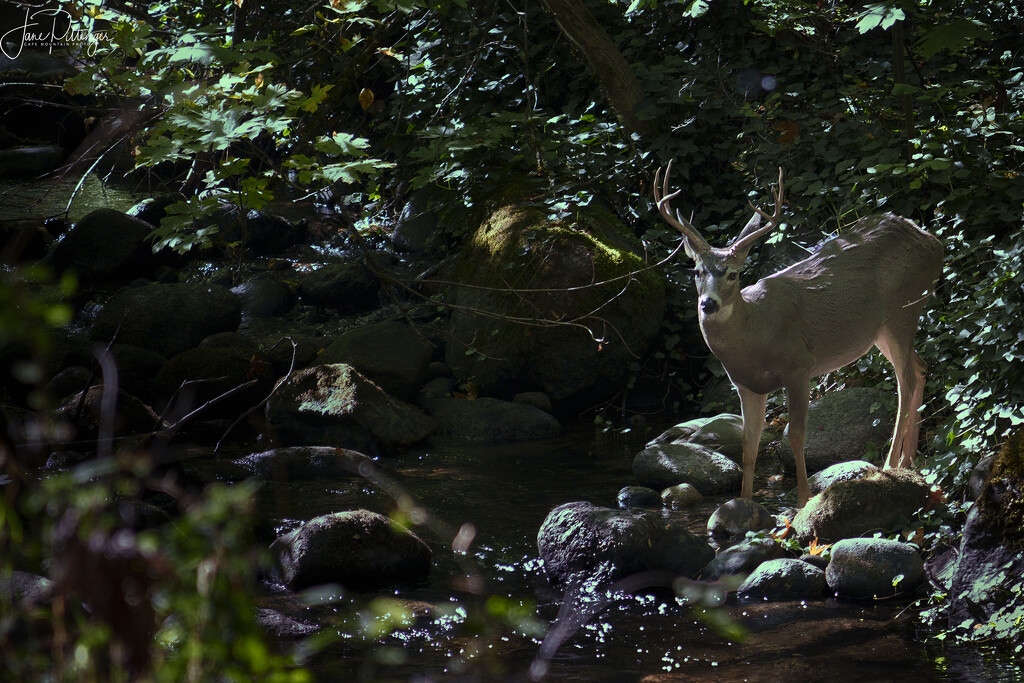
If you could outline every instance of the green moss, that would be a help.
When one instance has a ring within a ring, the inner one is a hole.
[[[534,388],[546,391],[555,399],[586,390],[587,368],[569,366],[594,362],[619,364],[615,373],[605,367],[590,373],[614,392],[613,384],[622,380],[630,362],[644,353],[664,313],[664,284],[658,271],[643,271],[642,246],[612,213],[593,207],[582,208],[571,220],[552,221],[543,205],[524,200],[498,205],[464,246],[454,270],[454,280],[469,286],[453,288],[449,295],[455,307],[447,360],[460,378],[473,380],[485,391],[493,387],[520,390]],[[558,352],[573,347],[572,354]]]

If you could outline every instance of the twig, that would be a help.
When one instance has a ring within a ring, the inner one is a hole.
[[[235,427],[245,419],[266,404],[291,376],[295,368],[297,353],[297,343],[290,337],[284,337],[272,346],[270,350],[274,349],[277,345],[286,340],[292,344],[292,356],[290,366],[286,374],[276,382],[273,388],[265,398],[242,414],[229,426],[215,446],[214,453],[218,452],[223,442]]]
[[[197,415],[211,406],[233,395],[258,383],[258,379],[254,378],[234,387],[218,396],[207,401],[179,419],[174,424],[153,433],[154,436],[171,434]],[[199,383],[207,381],[216,381],[226,379],[222,377],[205,380],[190,381],[182,383],[182,388],[187,384]]]

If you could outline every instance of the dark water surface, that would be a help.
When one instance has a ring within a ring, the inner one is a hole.
[[[380,461],[393,478],[391,493],[406,501],[405,511],[420,523],[416,532],[433,547],[435,566],[428,583],[379,596],[339,595],[310,610],[328,621],[331,642],[308,660],[320,681],[532,680],[529,673],[545,631],[556,616],[564,595],[547,582],[536,548],[536,533],[551,507],[579,499],[614,508],[618,489],[633,482],[631,460],[651,433],[609,437],[581,427],[558,441],[509,445],[439,444]],[[542,670],[550,681],[857,681],[1022,680],[1014,662],[979,650],[943,651],[937,644],[928,646],[906,601],[847,602],[835,600],[726,606],[709,612],[681,604],[667,591],[617,599],[569,636]],[[279,484],[269,495],[283,531],[319,514],[360,507],[387,514],[397,507],[391,497],[365,481]],[[757,498],[774,512],[781,508],[793,481],[771,477],[770,464],[759,476]],[[393,605],[403,605],[420,616],[388,636],[374,639],[372,629],[388,620]],[[682,514],[696,533],[706,534],[706,518],[730,496],[720,496]],[[710,623],[723,622],[746,632],[743,638],[732,641]],[[462,528],[462,541],[473,538],[465,554],[453,553],[452,542]]]

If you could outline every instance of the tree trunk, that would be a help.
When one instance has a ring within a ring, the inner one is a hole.
[[[628,134],[646,135],[654,132],[652,122],[639,119],[635,111],[645,97],[645,93],[632,70],[608,34],[581,0],[543,0],[544,4],[554,17],[561,31],[580,51],[597,78],[612,109]]]

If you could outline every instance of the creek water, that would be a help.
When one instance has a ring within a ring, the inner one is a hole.
[[[396,509],[392,495],[406,501],[406,513],[419,523],[415,531],[434,548],[434,569],[427,583],[376,596],[333,594],[309,610],[325,624],[330,643],[308,660],[319,680],[385,681],[480,680],[537,680],[578,681],[856,681],[1019,680],[1019,669],[1008,659],[978,650],[944,650],[928,643],[907,600],[856,602],[835,600],[738,605],[732,600],[713,610],[681,604],[670,592],[647,591],[612,601],[569,635],[542,669],[535,662],[545,631],[557,615],[564,594],[547,582],[536,546],[536,534],[550,508],[579,499],[614,508],[618,489],[633,482],[631,459],[653,433],[607,436],[579,426],[557,441],[499,445],[439,443],[380,461],[390,474],[390,494],[364,481],[277,484],[266,496],[282,532],[315,515],[361,507],[387,514]],[[785,494],[795,483],[770,471],[770,465],[759,472],[756,497],[773,512],[784,507]],[[696,533],[705,535],[708,516],[730,496],[718,496],[679,514]],[[421,615],[387,636],[375,637],[373,630],[393,617],[392,610],[400,605]],[[464,555],[452,551],[453,537],[463,543],[473,536]],[[730,628],[744,632],[742,637],[727,637]]]

